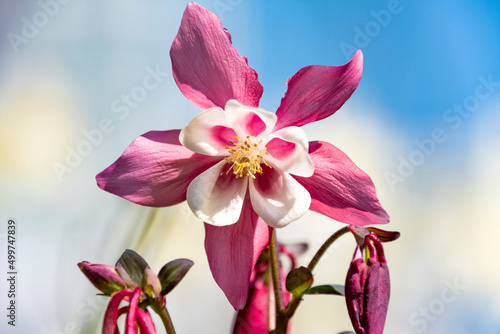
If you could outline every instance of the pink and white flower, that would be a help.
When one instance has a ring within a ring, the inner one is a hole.
[[[319,141],[309,142],[300,126],[328,117],[337,111],[353,93],[361,79],[363,58],[360,49],[344,66],[324,66],[316,65],[304,67],[288,80],[288,89],[276,114],[257,108],[263,89],[255,72],[232,45],[231,36],[222,26],[217,16],[195,3],[190,3],[185,10],[181,25],[170,52],[174,78],[182,93],[192,102],[204,110],[182,130],[152,131],[137,138],[114,163],[97,176],[97,184],[103,189],[138,204],[155,207],[171,206],[186,200],[195,214],[205,222],[206,237],[205,246],[213,276],[235,309],[242,309],[246,303],[251,273],[259,255],[269,242],[270,229],[282,227],[299,218],[309,209],[345,223],[359,226],[388,223],[389,218],[377,199],[373,183],[367,174],[362,171],[342,152],[331,144]]]
[[[232,99],[227,102],[224,110],[218,107],[208,109],[196,116],[180,133],[179,139],[183,146],[194,152],[210,156],[220,156],[222,160],[193,179],[187,189],[187,201],[193,212],[208,224],[219,226],[235,224],[240,216],[247,191],[254,211],[269,225],[276,228],[282,227],[302,216],[310,208],[311,198],[309,192],[296,180],[291,175],[306,177],[312,176],[314,171],[313,163],[308,153],[308,142],[305,132],[297,127],[287,127],[273,132],[277,119],[275,114],[258,108],[245,106]]]

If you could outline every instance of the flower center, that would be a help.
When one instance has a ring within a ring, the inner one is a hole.
[[[246,136],[246,140],[242,143],[240,138],[233,136],[231,137],[234,138],[238,141],[235,142],[231,140],[228,142],[233,146],[226,146],[230,155],[224,159],[232,164],[228,171],[225,173],[227,174],[231,171],[236,177],[245,179],[248,175],[255,179],[257,174],[262,174],[262,170],[261,163],[264,163],[266,166],[271,167],[264,161],[263,155],[270,154],[267,152],[262,153],[266,149],[261,147],[262,139],[258,142],[253,142],[257,140],[253,139],[249,136]]]

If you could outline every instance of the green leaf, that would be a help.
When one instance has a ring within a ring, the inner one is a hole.
[[[339,295],[344,296],[344,286],[342,285],[319,285],[321,286],[316,286],[304,291],[304,294],[310,294],[308,295],[315,294]]]
[[[143,276],[145,269],[149,267],[147,263],[139,254],[132,250],[127,249],[122,255],[116,263],[116,267],[118,272],[128,285],[133,282],[137,286],[141,286]]]
[[[176,259],[164,265],[161,269],[158,275],[162,287],[161,291],[161,295],[165,295],[169,293],[183,278],[189,270],[194,263],[194,262],[188,259]]]
[[[302,266],[294,269],[287,275],[286,280],[286,290],[293,294],[293,295],[300,296],[304,293],[303,292],[312,286],[314,280],[311,271],[307,268]]]

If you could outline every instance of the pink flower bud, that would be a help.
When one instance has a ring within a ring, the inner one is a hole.
[[[99,290],[106,295],[110,295],[115,292],[125,289],[126,285],[122,278],[119,275],[115,268],[115,267],[107,265],[101,264],[92,264],[86,261],[78,263],[78,266],[84,274],[95,287]]]
[[[266,273],[269,269],[269,260],[267,257],[268,252],[266,248],[262,253],[257,264],[254,269],[251,276],[248,298],[247,302],[244,308],[237,313],[234,323],[233,334],[268,334],[268,328],[273,329],[275,325],[275,305],[273,287],[269,277],[266,277]],[[285,274],[281,267],[280,271],[283,295],[285,304],[289,304],[290,294],[286,289],[285,282]],[[279,252],[289,257],[292,267],[295,263],[295,257],[292,251],[288,250],[285,246],[281,246]],[[290,322],[286,331],[289,332],[290,328]]]
[[[233,334],[267,334],[267,328],[269,305],[268,287],[263,279],[267,267],[264,263],[255,268],[251,279],[248,299],[244,308],[237,313],[234,325]]]
[[[145,294],[147,296],[154,299],[159,298],[162,287],[161,283],[158,278],[156,274],[148,267],[144,270],[144,273],[141,284],[142,288],[142,290]]]
[[[365,242],[370,254],[369,259],[365,262],[362,255],[361,248],[357,246],[347,275],[345,287],[346,300],[348,312],[354,329],[357,334],[382,334],[386,317],[390,294],[390,285],[389,272],[381,242],[373,232],[366,237]]]

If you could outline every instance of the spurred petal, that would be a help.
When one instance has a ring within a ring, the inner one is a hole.
[[[313,176],[314,168],[311,158],[309,157],[308,148],[309,144],[305,133],[301,128],[295,127],[288,127],[272,133],[267,139],[269,140],[266,144],[266,149],[269,154],[264,157],[265,161],[269,163],[274,167],[294,175],[306,177]]]
[[[225,106],[226,118],[239,137],[244,140],[245,136],[260,136],[261,138],[268,135],[273,129],[277,120],[276,114],[263,110],[264,109],[250,107],[243,105],[235,100],[229,100]]]
[[[141,288],[137,287],[134,291],[130,299],[129,308],[127,314],[125,326],[125,334],[137,334],[137,329],[136,322],[138,305],[141,292]]]
[[[136,311],[137,315],[137,324],[139,325],[140,331],[141,334],[156,334],[156,330],[154,324],[154,323],[150,314],[147,310],[143,310],[139,308],[138,307]]]
[[[365,292],[365,308],[366,310],[364,319],[366,331],[369,334],[382,334],[384,328],[388,307],[390,295],[390,282],[388,266],[384,263],[374,263],[372,259],[368,259],[368,265],[370,268],[366,281]]]
[[[257,106],[263,91],[262,86],[258,80],[256,72],[248,66],[246,57],[242,57],[232,45],[230,34],[222,26],[220,20],[216,15],[195,3],[189,3],[184,13],[179,31],[173,42],[170,52],[174,78],[181,91],[189,100],[203,109],[207,109],[216,106],[223,108],[228,100],[235,99],[247,106]]]
[[[235,140],[233,136],[237,135],[226,120],[224,110],[218,107],[214,107],[206,110],[197,115],[188,125],[181,130],[179,137],[179,139],[183,146],[194,152],[206,155],[215,156],[224,156],[228,155],[228,151],[225,147],[229,145],[229,140]]]
[[[224,159],[217,164],[199,175],[190,183],[187,192],[187,202],[194,214],[199,218],[212,225],[221,226],[233,224],[237,222],[241,212],[247,187],[247,180],[237,179],[231,174],[226,173],[229,166]]]
[[[278,228],[286,226],[291,222],[299,218],[309,209],[311,202],[311,197],[308,191],[286,172],[282,172],[275,168],[270,168],[264,165],[262,175],[258,175],[256,179],[249,182],[249,191],[252,205],[256,213],[268,224],[273,227]]]
[[[359,226],[375,224],[384,224],[389,222],[389,217],[378,201],[374,185],[369,176],[360,169],[342,152],[331,144],[323,142],[309,142],[309,152],[315,167],[314,175],[308,178],[295,177],[311,194],[312,200],[310,209],[316,211],[341,222]]]
[[[270,229],[268,225],[262,221],[252,209],[249,199],[247,197],[239,220],[236,224],[220,227],[205,224],[206,235],[205,242],[205,247],[211,271],[215,280],[225,294],[229,301],[236,310],[242,309],[246,304],[249,288],[249,282],[252,270],[260,254],[269,243]]]
[[[103,324],[103,328],[102,333],[105,334],[113,334],[118,333],[117,319],[118,317],[118,311],[120,303],[126,296],[130,296],[134,291],[131,289],[127,289],[118,292],[114,295],[111,298],[105,313]]]
[[[98,186],[104,190],[138,204],[155,207],[170,206],[185,201],[188,184],[199,174],[221,159],[217,157],[210,157],[194,153],[181,145],[178,139],[180,130],[171,130],[169,131],[151,131],[137,138],[113,164],[96,176]]]
[[[313,65],[305,67],[298,71],[293,77],[288,80],[288,89],[277,112],[278,122],[275,129],[283,128],[289,126],[301,126],[308,123],[326,118],[336,112],[349,98],[357,87],[361,78],[363,63],[363,56],[361,50],[358,50],[350,61],[344,65],[340,66],[331,66]]]

